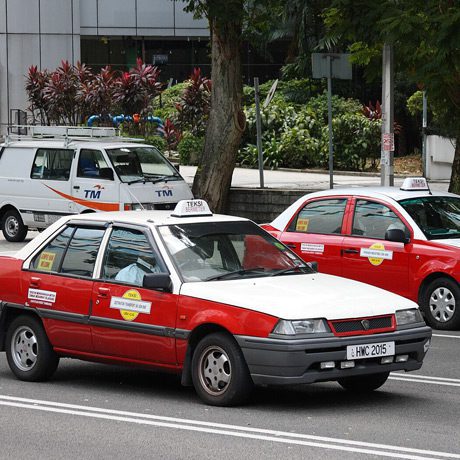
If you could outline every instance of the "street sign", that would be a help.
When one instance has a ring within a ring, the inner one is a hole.
[[[312,53],[312,74],[313,78],[327,78],[329,77],[341,79],[352,79],[352,66],[350,62],[350,53]],[[327,57],[330,57],[331,63],[331,76],[330,74],[330,70]]]
[[[268,93],[263,105],[263,108],[269,107],[268,106],[273,98],[277,87],[278,81],[278,79],[276,79],[273,84]]]
[[[390,152],[395,150],[394,143],[394,133],[383,133],[382,136],[382,150],[386,152]]]

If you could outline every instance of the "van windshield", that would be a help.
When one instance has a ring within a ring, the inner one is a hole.
[[[164,180],[180,180],[182,179],[175,168],[168,162],[156,148],[146,146],[126,147],[106,149],[114,168],[122,182],[130,183],[146,181],[157,182]]]

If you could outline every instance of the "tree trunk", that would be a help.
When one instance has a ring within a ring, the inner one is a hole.
[[[204,150],[199,163],[192,190],[195,197],[205,199],[213,212],[224,212],[238,150],[245,125],[245,117],[241,107],[242,97],[242,83],[240,49],[242,32],[241,20],[230,21],[210,20],[211,42],[212,79],[211,106],[205,140]]]
[[[453,164],[452,167],[451,177],[448,191],[456,194],[460,194],[460,135],[457,135],[456,140],[456,144]]]

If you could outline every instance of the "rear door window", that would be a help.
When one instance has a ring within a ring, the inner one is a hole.
[[[288,232],[324,234],[341,234],[342,225],[347,198],[341,199],[332,199],[312,201],[304,206],[292,221],[288,228]]]
[[[70,176],[70,172],[74,151],[66,149],[38,149],[34,161],[30,177],[33,179],[57,180],[64,181],[68,181]]]

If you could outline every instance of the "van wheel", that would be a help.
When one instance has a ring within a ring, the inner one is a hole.
[[[192,360],[192,378],[195,389],[199,397],[207,404],[217,406],[231,406],[244,403],[250,395],[253,385],[244,357],[239,347],[232,337],[223,333],[213,333],[203,338],[198,344],[194,352]]]
[[[45,331],[40,321],[34,317],[22,315],[13,320],[8,328],[6,338],[6,353],[9,366],[14,375],[19,379],[25,381],[44,381],[51,377],[57,368],[59,362],[59,358],[52,348]]]
[[[20,215],[16,210],[8,210],[4,215],[1,222],[2,231],[4,236],[7,241],[14,242],[20,242],[24,240],[26,236],[28,231],[28,227],[24,225],[24,224]]]

